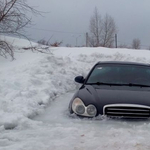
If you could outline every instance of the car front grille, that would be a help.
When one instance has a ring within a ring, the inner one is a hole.
[[[131,118],[149,118],[150,116],[150,107],[141,105],[124,104],[123,104],[113,104],[109,105],[105,105],[103,109],[103,114],[111,117],[116,117]]]

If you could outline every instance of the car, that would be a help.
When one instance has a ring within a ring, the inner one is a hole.
[[[150,118],[150,64],[140,63],[135,62],[107,61],[97,62],[85,78],[82,76],[77,76],[74,81],[81,84],[81,86],[79,89],[74,95],[71,100],[69,104],[69,110],[71,114],[73,113],[78,116],[87,117],[95,117],[99,115],[110,117],[129,118]]]

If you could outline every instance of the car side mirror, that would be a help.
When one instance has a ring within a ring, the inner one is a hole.
[[[84,83],[85,80],[83,76],[79,76],[75,77],[75,82],[80,83],[80,84]]]

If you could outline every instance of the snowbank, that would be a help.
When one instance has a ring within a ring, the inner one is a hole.
[[[6,36],[0,36],[1,40],[5,40],[10,43],[14,45],[14,46],[18,48],[25,47],[31,47],[31,44],[33,46],[37,46],[38,44],[34,42],[31,42],[26,39],[12,37]]]
[[[30,124],[31,122],[30,118],[44,111],[45,107],[58,96],[68,91],[75,90],[78,85],[74,84],[74,76],[81,75],[85,76],[94,64],[99,61],[115,60],[126,61],[132,61],[150,63],[150,52],[145,50],[138,50],[118,49],[96,48],[51,48],[52,54],[48,54],[34,53],[28,51],[21,53],[16,53],[16,60],[12,61],[0,59],[0,116],[0,126],[2,126],[6,129],[14,128],[20,124]],[[26,45],[26,41],[22,40],[20,45]]]

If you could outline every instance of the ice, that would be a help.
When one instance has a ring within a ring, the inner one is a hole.
[[[2,129],[3,133],[0,136],[0,142],[4,142],[0,149],[5,150],[10,150],[8,149],[15,150],[35,150],[33,149],[42,150],[52,150],[50,149],[59,150],[63,149],[68,150],[81,150],[85,149],[88,150],[92,149],[97,150],[114,150],[118,149],[125,150],[127,149],[136,150],[142,149],[147,150],[150,148],[149,140],[150,134],[149,135],[150,125],[150,120],[144,121],[128,120],[113,120],[105,118],[105,119],[98,118],[90,119],[82,119],[76,116],[72,117],[69,114],[67,110],[67,106],[74,92],[70,92],[60,96],[56,98],[44,112],[38,116],[35,117],[33,121],[25,120],[20,123],[18,127],[13,130],[9,131],[5,131]]]

